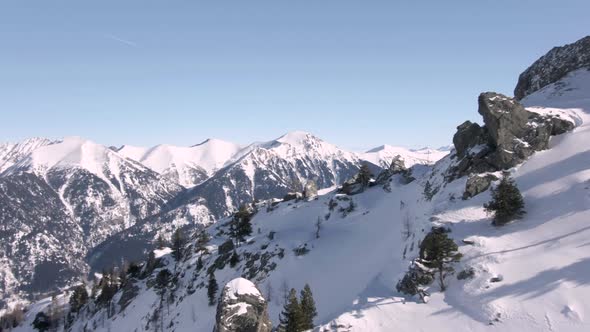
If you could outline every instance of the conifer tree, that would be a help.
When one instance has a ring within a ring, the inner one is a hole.
[[[184,235],[182,234],[180,229],[177,229],[174,233],[172,239],[172,245],[173,255],[177,262],[181,260],[183,256],[183,251],[185,243]]]
[[[499,185],[491,190],[492,196],[492,200],[483,206],[486,211],[494,214],[493,225],[500,226],[504,225],[509,222],[522,217],[526,213],[524,210],[524,201],[520,192],[513,179],[510,177],[508,172],[504,172]]]
[[[81,285],[76,287],[75,287],[69,301],[70,305],[70,311],[76,313],[87,303],[89,296],[85,285]]]
[[[364,190],[369,185],[370,181],[373,176],[367,164],[366,163],[361,166],[361,167],[357,176],[357,180],[359,184],[360,183]]]
[[[300,305],[304,323],[302,329],[307,330],[313,329],[314,325],[313,320],[317,315],[317,311],[315,303],[312,292],[310,286],[306,284],[300,295],[301,300],[300,301]]]
[[[230,258],[229,264],[230,262],[230,267],[234,267],[239,263],[240,259],[238,254],[235,250]]]
[[[427,267],[435,270],[435,272],[438,276],[439,284],[442,292],[446,290],[445,277],[455,271],[451,263],[457,262],[461,259],[462,254],[458,252],[458,247],[452,239],[450,239],[444,231],[439,229],[433,229],[423,240],[420,246],[420,261]]]
[[[250,236],[252,232],[252,228],[251,221],[252,215],[247,206],[243,204],[236,213],[233,218],[230,230],[232,236],[237,243],[245,241],[245,237]]]
[[[210,306],[213,306],[216,302],[216,297],[218,289],[218,285],[213,272],[209,276],[208,286],[207,291],[209,303]]]
[[[199,271],[203,268],[203,263],[202,258],[200,255],[199,257],[196,264],[196,270]]]
[[[299,332],[304,330],[305,323],[300,304],[297,297],[297,293],[295,289],[291,289],[289,293],[288,297],[280,316],[280,320],[279,331],[284,332]]]

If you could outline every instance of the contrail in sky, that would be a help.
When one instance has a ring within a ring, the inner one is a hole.
[[[103,35],[103,36],[109,39],[125,44],[129,46],[136,47],[138,46],[138,44],[132,41],[126,40],[118,37],[114,35],[108,34]]]

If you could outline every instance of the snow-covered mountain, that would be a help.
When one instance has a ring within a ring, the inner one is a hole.
[[[252,144],[240,153],[240,157],[219,171],[212,177],[200,185],[195,187],[181,200],[181,204],[202,198],[206,200],[208,208],[217,217],[226,216],[237,209],[241,204],[250,203],[256,200],[265,200],[275,198],[281,198],[290,192],[297,191],[301,192],[307,181],[313,180],[319,188],[327,188],[340,184],[355,174],[363,162],[360,157],[355,154],[341,149],[336,146],[326,142],[309,133],[297,131],[289,133],[269,142]]]
[[[421,330],[452,331],[588,331],[590,327],[587,315],[590,310],[590,255],[587,251],[590,207],[590,71],[583,68],[574,70],[535,91],[522,96],[523,107],[514,99],[494,93],[483,93],[479,98],[479,111],[484,119],[484,127],[467,122],[459,126],[455,139],[460,145],[431,167],[418,166],[412,174],[415,180],[408,182],[403,174],[393,175],[388,186],[373,185],[363,192],[353,196],[331,192],[314,200],[260,201],[252,211],[252,234],[236,248],[229,239],[231,218],[222,220],[204,229],[211,239],[208,243],[198,231],[191,235],[180,260],[174,258],[170,249],[156,250],[153,259],[129,276],[108,305],[89,303],[71,324],[71,331],[124,331],[159,329],[182,331],[210,331],[216,323],[216,308],[207,304],[207,284],[212,273],[220,285],[233,290],[237,277],[245,278],[257,284],[257,290],[235,293],[263,294],[271,322],[276,326],[286,290],[292,287],[300,290],[307,282],[313,291],[318,313],[316,321],[318,331],[410,331]],[[300,167],[277,176],[272,172],[292,163],[323,172],[329,163],[314,163],[298,153],[301,146],[312,147],[313,154],[354,164],[357,160],[305,133],[295,133],[272,142],[253,146],[251,151],[193,190],[192,194],[211,181],[218,181],[220,189],[235,190],[222,180],[234,170],[247,196],[256,191],[258,171],[266,178],[304,178]],[[419,252],[420,243],[432,227],[442,227],[458,245],[463,257],[455,266],[456,275],[447,276],[447,289],[443,293],[435,282],[429,285],[428,304],[398,292],[395,287]],[[501,227],[493,226],[482,205],[490,200],[489,187],[503,169],[509,172],[522,192],[527,213],[523,218]],[[41,310],[48,311],[49,300],[32,305],[18,331],[28,331],[35,316]],[[243,301],[232,305],[241,307],[231,317],[248,314]],[[233,254],[240,257],[232,268],[230,261]],[[239,284],[251,289],[252,285],[237,278]],[[165,270],[169,271],[172,282],[167,282]],[[488,179],[487,186],[482,186],[480,180]]]
[[[18,282],[0,282],[0,291],[3,299],[13,293],[28,297],[34,292],[42,292],[69,284],[73,277],[79,277],[87,271],[84,258],[88,250],[113,235],[133,225],[137,221],[160,212],[164,205],[183,190],[181,186],[163,178],[157,173],[138,163],[125,158],[104,146],[76,137],[67,137],[63,141],[29,140],[11,146],[2,157],[5,168],[0,177],[0,203],[2,227],[0,250],[0,257],[8,263],[2,266],[1,278],[7,280],[13,275]]]
[[[416,164],[431,165],[446,156],[450,151],[448,147],[442,147],[438,149],[425,148],[419,149],[410,149],[388,145],[382,145],[366,152],[360,155],[361,158],[384,168],[389,167],[393,158],[399,156],[403,160],[406,167],[411,167]]]
[[[160,145],[150,148],[144,148],[125,145],[116,151],[122,155],[133,160],[137,161],[168,178],[186,187],[192,187],[202,182],[214,174],[217,170],[221,168],[244,147],[240,145],[216,139],[209,139],[201,143],[190,147],[184,147],[169,145]]]

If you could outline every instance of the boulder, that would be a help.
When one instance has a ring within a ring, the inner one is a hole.
[[[481,126],[476,123],[473,123],[469,121],[465,121],[464,123],[457,127],[457,132],[453,137],[453,141],[456,151],[457,155],[460,157],[464,157],[468,149],[475,146],[482,144],[487,144],[487,140],[485,137],[485,130]]]
[[[272,332],[272,324],[268,316],[267,307],[267,302],[253,283],[246,279],[242,278],[236,278],[227,283],[223,290],[218,304],[216,316],[216,322],[213,331],[216,332]]]
[[[487,190],[490,186],[492,182],[498,180],[496,176],[492,174],[480,175],[476,174],[469,176],[467,181],[465,191],[462,198],[466,200],[479,194]]]
[[[556,116],[542,115],[528,111],[515,99],[493,92],[481,93],[478,99],[479,108],[478,112],[483,116],[484,126],[467,121],[458,127],[453,139],[455,146],[457,159],[447,175],[448,181],[462,176],[509,169],[524,161],[536,151],[547,149],[549,141],[551,135],[560,134],[573,129],[574,124]],[[477,179],[473,178],[466,189],[466,198],[472,197],[480,190],[486,186],[484,179]]]

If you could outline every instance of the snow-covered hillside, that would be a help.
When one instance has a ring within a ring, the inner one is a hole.
[[[126,157],[137,161],[168,178],[169,178],[186,187],[192,187],[204,181],[222,167],[244,147],[240,145],[216,139],[209,139],[201,143],[190,147],[184,147],[169,145],[160,145],[150,148],[145,148],[129,146],[125,145],[118,150],[120,154]]]
[[[410,149],[388,145],[384,145],[370,150],[360,155],[362,159],[366,160],[376,165],[378,165],[384,168],[389,167],[393,158],[399,156],[403,160],[406,167],[411,167],[416,164],[431,165],[441,159],[449,153],[450,148],[430,149],[432,148]]]
[[[206,286],[209,272],[214,272],[220,286],[240,276],[255,282],[268,300],[270,318],[276,326],[281,308],[284,288],[300,289],[309,282],[317,303],[319,331],[391,331],[392,326],[399,330],[476,331],[587,331],[590,327],[587,316],[590,311],[590,256],[587,251],[590,213],[590,101],[590,72],[583,70],[572,73],[561,81],[546,87],[523,100],[529,111],[557,114],[578,124],[573,132],[553,137],[548,150],[538,152],[522,164],[510,170],[524,196],[527,213],[524,218],[502,227],[493,226],[482,205],[491,198],[487,191],[466,200],[460,199],[466,187],[466,177],[450,180],[444,176],[457,157],[454,151],[431,168],[413,174],[416,180],[408,184],[395,175],[389,191],[377,185],[360,194],[352,196],[330,193],[315,200],[283,202],[277,205],[267,202],[261,203],[252,220],[254,233],[235,250],[241,259],[233,269],[228,262],[233,249],[227,249],[228,219],[206,229],[212,239],[205,249],[198,249],[196,237],[190,241],[183,261],[177,262],[169,255],[164,255],[154,271],[145,278],[132,279],[133,293],[124,290],[115,295],[116,314],[109,318],[104,310],[74,323],[73,331],[81,331],[85,325],[98,331],[148,329],[160,321],[174,331],[211,331],[215,322],[215,307],[207,305]],[[431,295],[427,305],[397,292],[394,287],[417,254],[419,243],[432,226],[446,226],[464,256],[456,266],[457,271],[473,268],[473,279],[459,280],[454,276],[449,278],[446,292],[440,292],[436,283],[430,286]],[[164,268],[176,273],[177,281],[167,292],[176,294],[170,305],[162,305],[156,288],[152,287],[156,275]],[[424,193],[428,182],[438,189],[429,201]],[[203,268],[196,267],[199,256],[203,262]],[[322,225],[317,237],[317,221]]]

